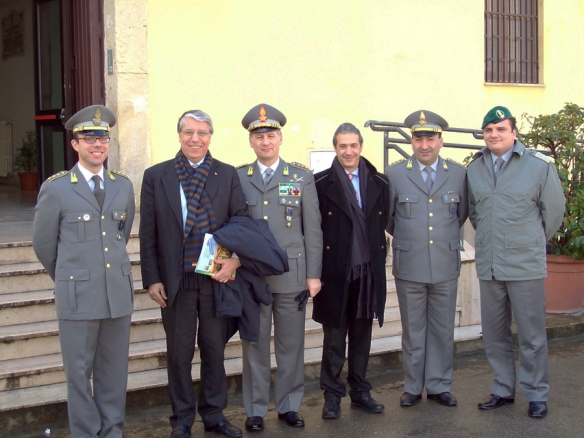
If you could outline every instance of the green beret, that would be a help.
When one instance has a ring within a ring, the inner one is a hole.
[[[242,126],[247,130],[251,132],[267,132],[282,128],[286,124],[287,120],[283,113],[271,105],[265,104],[259,104],[249,110],[242,120]]]
[[[503,106],[496,106],[489,111],[484,117],[481,129],[484,129],[488,124],[493,122],[497,123],[502,121],[513,117],[509,109]]]

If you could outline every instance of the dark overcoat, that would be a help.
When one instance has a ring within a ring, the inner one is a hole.
[[[315,175],[316,186],[322,220],[323,242],[323,262],[321,279],[324,283],[320,292],[314,299],[313,319],[324,325],[339,329],[346,305],[348,294],[348,277],[350,266],[351,237],[353,228],[349,204],[336,171],[332,167]],[[373,278],[373,286],[377,304],[377,316],[380,326],[383,324],[384,310],[386,298],[386,277],[385,264],[387,249],[385,230],[389,212],[389,182],[385,175],[377,172],[375,167],[362,156],[369,172],[365,197],[366,231],[370,250]]]

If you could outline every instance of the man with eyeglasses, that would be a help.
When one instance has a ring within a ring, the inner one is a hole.
[[[191,374],[196,339],[200,352],[201,363],[200,374],[201,379],[198,411],[202,418],[206,430],[230,437],[242,436],[242,431],[227,421],[222,412],[227,405],[227,383],[224,365],[224,349],[227,336],[228,318],[215,318],[215,304],[212,281],[225,283],[240,264],[237,258],[215,261],[223,266],[213,277],[195,273],[205,233],[213,233],[233,216],[246,216],[247,208],[238,176],[234,168],[213,158],[209,151],[213,130],[212,119],[203,110],[186,111],[179,119],[177,129],[180,148],[175,158],[150,167],[144,173],[141,196],[140,246],[142,281],[151,298],[160,305],[167,342],[167,367],[172,413],[170,420],[172,438],[185,438],[190,436],[195,417],[196,405]]]
[[[55,300],[63,362],[67,385],[68,414],[72,437],[121,437],[124,424],[131,317],[133,310],[133,291],[130,260],[126,248],[134,218],[135,206],[133,186],[127,176],[117,171],[105,169],[103,164],[108,155],[110,128],[116,124],[116,117],[107,107],[94,105],[77,112],[66,124],[66,129],[73,131],[72,147],[79,153],[79,162],[69,171],[60,172],[46,180],[40,188],[33,227],[33,247],[38,258],[55,283]],[[89,381],[93,374],[93,393]]]

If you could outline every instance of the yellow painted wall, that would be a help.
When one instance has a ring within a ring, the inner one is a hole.
[[[544,86],[493,86],[484,84],[484,2],[480,0],[278,0],[148,0],[148,30],[150,125],[152,164],[172,158],[178,149],[176,122],[182,111],[200,108],[210,114],[216,124],[211,149],[215,157],[235,165],[252,161],[255,157],[240,122],[244,114],[254,105],[265,102],[278,108],[288,117],[281,154],[286,160],[307,163],[309,150],[332,149],[331,136],[339,123],[351,121],[361,129],[365,139],[364,155],[381,169],[383,161],[382,134],[361,127],[367,119],[401,121],[411,112],[423,108],[439,113],[454,127],[478,128],[485,113],[494,105],[506,105],[518,116],[523,112],[534,114],[557,111],[568,100],[584,105],[584,25],[584,6],[581,0],[544,0]],[[442,154],[460,159],[468,153],[448,150]],[[448,133],[447,141],[465,141]],[[390,160],[398,157],[392,152]]]

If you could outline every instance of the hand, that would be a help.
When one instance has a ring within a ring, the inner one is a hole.
[[[148,291],[150,298],[160,305],[162,309],[163,308],[167,307],[166,301],[167,297],[165,293],[163,283],[156,283],[148,286]]]
[[[227,282],[239,266],[241,266],[241,262],[236,258],[229,258],[225,259],[215,259],[214,262],[222,266],[218,273],[216,273],[211,277],[215,280],[223,283]]]
[[[306,287],[309,291],[310,297],[314,297],[320,292],[322,284],[319,278],[307,278],[306,281]]]

